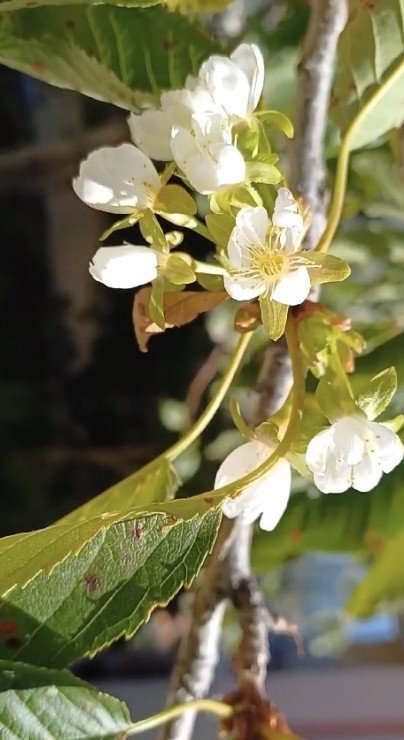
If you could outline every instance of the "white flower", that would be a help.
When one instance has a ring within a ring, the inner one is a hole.
[[[232,143],[231,130],[226,120],[219,114],[195,114],[191,118],[191,128],[174,127],[171,145],[173,158],[184,173],[195,190],[203,194],[209,194],[225,187],[243,182],[246,171],[246,166],[242,155]]]
[[[154,200],[161,187],[160,179],[156,170],[149,157],[130,143],[125,143],[115,147],[105,147],[95,150],[81,163],[78,177],[73,180],[73,189],[80,199],[93,208],[111,213],[126,214],[131,213],[136,209],[143,209],[152,206]]]
[[[302,303],[309,295],[311,284],[308,268],[311,268],[310,255],[298,250],[303,237],[303,223],[292,195],[286,188],[281,188],[276,201],[272,225],[264,207],[243,207],[236,216],[236,224],[230,236],[227,251],[229,269],[224,278],[225,287],[230,296],[239,301],[250,300],[268,292],[269,297],[279,303],[292,306]]]
[[[260,528],[271,532],[278,524],[287,506],[290,494],[291,482],[291,469],[289,464],[285,459],[281,459],[265,474],[249,485],[235,498],[226,500],[223,505],[223,513],[230,518],[241,516],[243,522],[250,523],[260,517]],[[272,449],[261,441],[253,440],[242,445],[231,452],[221,465],[217,473],[215,481],[215,488],[219,488],[235,481],[256,469],[270,456]]]
[[[90,273],[94,279],[109,287],[116,288],[131,288],[143,285],[154,280],[157,276],[158,255],[152,248],[144,246],[123,245],[112,247],[101,247],[95,254],[89,268]]]
[[[265,69],[262,55],[258,47],[254,44],[240,44],[229,57],[214,55],[202,64],[198,77],[200,82],[209,92],[216,105],[221,106],[229,118],[242,119],[248,118],[257,106],[262,93]]]
[[[403,457],[403,446],[398,436],[381,424],[359,416],[345,416],[328,428],[316,435],[309,443],[306,454],[306,462],[313,475],[316,486],[324,493],[341,493],[351,487],[362,492],[369,491],[377,485],[384,473],[389,473],[399,464]]]
[[[131,114],[128,121],[132,137],[135,143],[153,159],[168,161],[172,159],[171,140],[174,128],[183,128],[191,131],[193,127],[192,120],[193,114],[202,115],[214,113],[224,116],[229,124],[238,119],[249,117],[258,104],[262,91],[264,79],[264,60],[257,45],[242,44],[231,54],[230,58],[214,55],[203,64],[197,77],[188,76],[184,89],[162,92],[159,109],[152,108],[140,114]]]

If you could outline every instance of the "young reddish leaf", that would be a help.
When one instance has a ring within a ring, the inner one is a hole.
[[[180,327],[192,321],[200,314],[214,308],[228,298],[228,294],[224,291],[212,293],[208,292],[184,291],[183,292],[165,293],[164,298],[165,328]],[[148,310],[151,288],[143,288],[135,296],[133,311],[133,320],[136,338],[141,351],[146,353],[149,339],[154,335],[163,332],[150,317]]]

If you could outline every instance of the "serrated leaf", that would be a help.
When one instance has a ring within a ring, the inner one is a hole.
[[[184,291],[179,293],[165,293],[164,302],[165,328],[171,328],[175,326],[182,326],[192,321],[200,314],[214,308],[229,297],[225,291],[212,293],[191,291]],[[161,333],[161,331],[150,315],[148,309],[150,294],[150,288],[142,288],[135,296],[133,311],[133,320],[136,338],[141,351],[146,352],[149,339],[156,334]]]
[[[127,706],[117,699],[98,691],[91,685],[77,678],[67,671],[58,671],[0,659],[0,735],[5,740],[14,738],[34,740],[43,740],[47,738],[57,740],[81,740],[92,738],[99,740],[111,740],[125,735],[132,725]]]
[[[386,93],[381,95],[378,103],[360,127],[353,140],[352,148],[359,148],[372,141],[392,128],[400,126],[404,118],[403,92],[404,88],[404,11],[403,0],[377,0],[377,2],[365,3],[360,0],[350,0],[348,21],[339,39],[337,71],[333,94],[333,115],[343,131],[375,92],[385,86]],[[387,84],[393,73],[401,68],[401,72],[392,86]]]
[[[57,523],[43,530],[0,539],[0,594],[0,621],[16,624],[12,639],[0,639],[0,656],[53,667],[65,666],[85,655],[92,655],[120,637],[132,635],[156,607],[167,604],[182,586],[189,587],[213,545],[220,520],[221,496],[203,495],[190,499],[137,507],[76,523]]]
[[[103,6],[66,5],[62,7],[36,8],[5,13],[0,17],[0,62],[8,66],[58,86],[79,91],[92,97],[129,109],[135,109],[151,96],[156,96],[160,90],[182,87],[188,73],[195,74],[206,57],[218,50],[218,46],[200,28],[185,17],[168,13],[161,7],[143,9]]]
[[[284,334],[288,311],[288,306],[285,305],[270,299],[268,295],[264,295],[259,298],[259,302],[262,322],[267,333],[270,338],[275,341],[279,339]]]
[[[369,380],[366,384],[366,388],[356,397],[356,403],[366,415],[368,419],[372,420],[378,417],[387,407],[395,394],[397,387],[397,375],[394,367],[390,367]]]

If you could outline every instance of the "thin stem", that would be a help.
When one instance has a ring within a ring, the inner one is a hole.
[[[198,260],[194,260],[193,265],[194,265],[194,269],[196,273],[208,274],[217,275],[224,275],[226,271],[221,265],[203,262]]]
[[[174,445],[164,452],[162,456],[171,461],[175,460],[181,454],[195,441],[208,425],[219,408],[233,380],[245,353],[253,333],[249,333],[241,335],[226,371],[211,400],[201,415],[192,427]]]
[[[329,211],[326,228],[315,250],[321,252],[326,252],[331,243],[337,229],[340,219],[344,202],[348,173],[349,159],[354,137],[366,117],[379,102],[385,94],[387,90],[393,86],[404,72],[404,61],[400,61],[390,75],[383,84],[379,86],[375,92],[357,114],[348,128],[342,140],[338,160],[331,206]]]
[[[223,719],[229,717],[233,714],[234,710],[231,706],[222,702],[209,699],[196,699],[164,710],[159,713],[152,716],[152,717],[141,720],[131,725],[127,734],[128,737],[142,733],[152,729],[173,719],[190,710],[196,711],[200,711],[215,715]]]
[[[236,481],[215,490],[215,494],[221,497],[227,493],[231,494],[235,494],[235,488],[239,491],[265,474],[274,466],[279,459],[287,454],[295,437],[296,430],[302,416],[305,393],[305,378],[304,367],[297,334],[296,321],[290,314],[286,326],[285,337],[292,365],[293,384],[292,395],[292,404],[291,411],[287,427],[284,436],[277,447],[264,463],[250,473]]]

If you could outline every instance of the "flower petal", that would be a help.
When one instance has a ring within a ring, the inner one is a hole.
[[[249,301],[261,295],[266,291],[266,284],[262,281],[252,278],[235,277],[225,272],[223,279],[225,289],[234,300],[241,301]]]
[[[244,72],[230,59],[223,56],[213,55],[205,62],[202,65],[199,72],[199,78],[206,87],[215,102],[224,109],[228,116],[235,116],[243,118],[247,116],[249,106],[250,88],[248,80]]]
[[[340,493],[344,492],[350,488],[352,483],[352,467],[344,463],[338,463],[334,460],[330,459],[325,471],[322,473],[314,473],[313,475],[314,483],[321,492],[326,493]]]
[[[243,235],[245,246],[264,246],[265,244],[269,222],[269,218],[265,207],[254,207],[246,206],[239,211],[236,218],[236,227],[240,233],[239,236]]]
[[[350,416],[345,416],[338,420],[331,428],[333,432],[334,452],[337,459],[351,465],[355,465],[361,461],[365,453],[365,440],[367,432],[367,421]]]
[[[374,442],[375,451],[379,457],[381,466],[384,473],[389,473],[403,460],[403,445],[400,439],[397,435],[382,424],[375,422],[368,422],[368,426],[371,431]]]
[[[131,288],[151,282],[157,277],[157,253],[149,247],[141,246],[123,245],[115,247],[101,247],[95,254],[89,268],[90,273],[94,279],[109,287],[116,288]]]
[[[237,47],[230,56],[230,59],[243,71],[247,78],[250,90],[247,108],[247,113],[250,114],[255,110],[259,102],[262,92],[264,83],[265,69],[264,60],[261,52],[259,48],[256,44],[247,44],[243,43]]]
[[[129,127],[133,141],[151,158],[162,161],[170,161],[172,158],[170,145],[172,124],[170,119],[164,112],[153,109],[149,109],[140,114],[130,114],[128,121]]]
[[[267,531],[272,531],[278,524],[286,509],[289,500],[291,487],[291,468],[287,460],[281,459],[268,473],[265,477],[265,481],[267,489],[262,516],[260,520],[260,528]]]
[[[311,439],[307,447],[306,456],[306,462],[309,469],[312,473],[324,473],[326,468],[328,450],[333,444],[333,431],[332,427],[328,427],[317,434]]]
[[[78,177],[73,180],[73,188],[78,197],[88,205],[96,209],[112,213],[130,213],[137,209],[148,207],[153,201],[161,185],[158,174],[149,157],[130,143],[125,143],[116,147],[105,147],[95,150],[81,163]]]
[[[283,304],[292,306],[301,304],[309,295],[311,286],[308,272],[305,267],[301,267],[292,270],[280,278],[275,285],[270,298]]]

